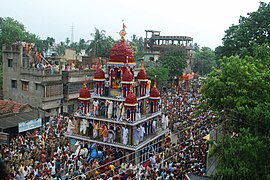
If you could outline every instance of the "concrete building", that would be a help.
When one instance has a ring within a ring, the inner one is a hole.
[[[78,69],[64,73],[59,66],[59,58],[55,57],[54,58],[46,59],[39,53],[34,51],[35,48],[33,44],[21,43],[16,43],[11,46],[3,46],[3,99],[10,100],[20,103],[29,104],[34,107],[37,107],[46,111],[54,115],[58,115],[60,113],[70,113],[78,107],[78,102],[73,101],[73,96],[78,97],[79,90],[81,89],[81,85],[85,76],[91,82],[91,70],[79,71]]]
[[[82,87],[83,82],[86,81],[89,89],[93,89],[94,88],[93,83],[93,77],[96,70],[82,70],[78,71],[62,71],[64,87],[63,95],[64,95],[63,99],[62,108],[61,112],[72,113],[78,109],[79,105],[78,106],[78,101],[79,93]]]
[[[187,67],[185,71],[186,75],[187,74],[191,73],[191,68],[193,61],[194,55],[192,43],[193,43],[193,39],[192,37],[184,36],[162,36],[160,35],[160,31],[149,30],[145,30],[146,34],[146,36],[144,40],[144,59],[146,62],[151,61],[156,61],[158,60],[160,56],[160,52],[161,52],[169,48],[176,47],[176,46],[183,47],[187,50]]]

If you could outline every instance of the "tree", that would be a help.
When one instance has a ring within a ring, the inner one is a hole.
[[[67,48],[69,45],[70,41],[71,40],[67,37],[65,41]]]
[[[267,154],[269,154],[269,149],[268,145],[270,142],[268,138],[252,134],[249,129],[240,129],[239,133],[235,137],[229,136],[225,138],[224,143],[224,147],[226,147],[222,153],[222,158],[220,158],[217,169],[217,173],[214,179],[250,179],[252,176],[252,179],[270,179],[270,174],[268,169],[270,168],[269,162],[270,158]]]
[[[98,57],[100,57],[100,54],[104,53],[102,51],[104,50],[103,46],[103,42],[106,38],[105,31],[103,30],[100,31],[99,29],[95,28],[95,33],[91,33],[90,36],[94,39],[90,41],[90,44],[87,50],[87,52],[93,56]]]
[[[26,31],[24,25],[16,20],[13,19],[9,17],[3,18],[0,17],[0,45],[2,48],[2,45],[7,44],[5,45],[10,45],[13,43],[20,41],[34,42],[36,40],[36,36],[33,34]]]
[[[144,51],[144,42],[142,37],[139,37],[134,34],[131,37],[131,41],[130,43],[134,51],[134,58],[136,61],[143,57]]]
[[[266,127],[270,127],[268,119],[261,119],[267,115],[270,111],[258,112],[263,107],[269,107],[270,100],[270,96],[268,92],[270,85],[269,81],[270,79],[270,71],[260,62],[265,60],[256,60],[255,58],[247,57],[243,59],[238,57],[231,57],[222,59],[221,64],[221,69],[216,69],[211,73],[209,75],[202,88],[203,96],[206,100],[206,105],[211,109],[220,112],[225,110],[229,113],[231,117],[242,121],[233,122],[232,125],[234,128],[238,129],[242,127],[250,127],[250,125],[255,125],[250,129],[254,132],[260,129],[260,133],[268,133],[262,130]],[[261,118],[254,117],[254,114],[259,114]],[[261,114],[260,113],[265,113],[265,115]],[[268,58],[267,61],[270,61]]]
[[[195,56],[192,68],[193,72],[195,72],[199,74],[204,75],[210,73],[212,69],[212,67],[215,67],[216,65],[215,54],[210,48],[206,47],[202,47],[201,49],[195,52]]]
[[[226,128],[228,132],[235,132],[239,134],[238,138],[234,139],[229,136],[225,138],[223,146],[219,151],[221,155],[219,159],[217,170],[217,178],[232,179],[246,179],[251,176],[254,179],[270,179],[270,174],[268,170],[270,168],[268,155],[270,150],[269,144],[270,134],[270,94],[269,96],[270,80],[270,48],[267,46],[256,46],[253,50],[254,57],[224,57],[221,61],[220,69],[216,69],[208,75],[203,85],[202,91],[205,107],[218,113],[222,120],[226,120]]]
[[[270,3],[266,4],[265,2],[260,2],[260,5],[257,11],[248,14],[248,16],[246,17],[241,16],[239,20],[239,25],[232,25],[229,29],[225,31],[225,35],[223,41],[222,56],[228,56],[226,57],[238,55],[242,57],[246,55],[254,55],[252,50],[254,45],[261,45],[265,43],[270,45],[270,31],[269,27],[270,17],[269,15],[270,11]]]
[[[159,61],[161,61],[162,66],[168,69],[169,71],[169,76],[172,81],[176,75],[176,77],[177,77],[182,75],[183,73],[184,68],[188,67],[187,66],[186,55],[187,53],[185,49],[181,47],[176,47],[169,49],[161,53],[161,57],[160,55]]]
[[[147,71],[148,78],[153,81],[155,78],[155,76],[157,76],[156,81],[157,79],[157,83],[159,86],[164,85],[165,85],[168,80],[169,74],[169,70],[166,68],[162,67],[158,67],[156,68],[148,68]]]
[[[60,42],[57,46],[57,51],[59,55],[64,55],[66,46],[64,42]]]
[[[13,19],[13,18],[8,17],[4,18],[0,17],[0,58],[2,61],[2,47],[4,44],[8,46],[13,44],[14,43],[21,41],[31,42],[35,43],[37,39],[37,37],[36,35],[26,31],[26,30],[23,24],[18,21]],[[0,65],[0,86],[2,86],[2,62]]]

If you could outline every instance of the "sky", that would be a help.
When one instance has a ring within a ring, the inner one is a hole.
[[[106,31],[106,36],[111,36],[115,39],[119,39],[118,32],[122,29],[122,19],[127,27],[127,39],[130,39],[133,34],[145,38],[145,30],[156,30],[161,31],[161,35],[168,36],[178,35],[179,36],[188,36],[193,38],[193,43],[197,43],[202,47],[209,47],[213,49],[222,44],[222,39],[224,36],[224,31],[228,29],[232,24],[238,24],[239,16],[247,16],[247,13],[257,11],[259,5],[259,1],[270,2],[262,0],[165,0],[138,0],[134,1],[128,0],[48,0],[10,0],[1,2],[0,13],[0,17],[12,17],[25,25],[26,30],[33,33],[44,39],[51,37],[55,38],[57,43],[64,41],[68,36],[71,40],[72,24],[73,26],[74,41],[79,41],[80,38],[87,40],[93,39],[90,34],[95,32],[95,28]]]

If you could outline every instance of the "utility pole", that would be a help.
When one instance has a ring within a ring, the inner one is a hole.
[[[74,25],[72,23],[71,30],[71,45],[74,41]]]

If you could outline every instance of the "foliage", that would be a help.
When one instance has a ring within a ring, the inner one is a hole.
[[[221,57],[226,56],[228,57],[234,55],[232,56],[238,55],[242,57],[246,55],[253,55],[253,50],[254,45],[261,45],[265,43],[270,45],[270,40],[269,36],[270,32],[269,26],[270,18],[269,14],[270,12],[270,3],[260,2],[260,5],[257,11],[248,14],[248,16],[246,17],[241,16],[239,20],[239,25],[232,25],[229,29],[225,31],[225,35],[223,39],[223,44],[222,48]]]
[[[221,179],[223,176],[223,179],[270,179],[270,174],[269,170],[270,166],[269,161],[270,161],[269,152],[269,144],[270,142],[268,137],[263,136],[258,136],[251,133],[249,129],[240,129],[239,134],[238,132],[238,137],[233,138],[229,137],[225,138],[224,143],[225,148],[217,166],[217,173],[214,179]]]
[[[269,107],[270,100],[270,96],[268,92],[270,85],[269,81],[270,79],[270,72],[260,61],[250,57],[247,57],[243,59],[238,57],[231,57],[229,58],[225,57],[221,62],[221,70],[214,70],[208,77],[202,89],[203,97],[207,100],[206,105],[212,109],[218,111],[229,111],[231,118],[242,119],[244,122],[239,123],[239,122],[232,123],[237,127],[250,127],[250,123],[251,124],[257,127],[257,128],[253,128],[254,132],[258,128],[261,128],[269,126],[269,120],[264,120],[260,118],[254,118],[254,113],[258,114],[262,117],[270,113],[268,110],[263,112],[258,113],[258,109],[262,109],[264,107]],[[270,61],[270,58],[262,61]],[[261,131],[262,134],[264,131]]]
[[[112,37],[108,36],[108,37],[104,34],[107,33],[103,30],[100,31],[99,29],[95,28],[95,33],[91,33],[90,35],[92,36],[93,40],[90,41],[90,44],[87,49],[87,53],[91,56],[96,57],[109,57],[110,50],[113,45],[114,45],[115,41]]]
[[[0,46],[1,48],[3,44],[10,45],[15,42],[21,41],[34,42],[36,38],[36,37],[34,34],[27,32],[23,24],[9,17],[3,18],[0,17]]]
[[[212,67],[215,67],[216,65],[215,54],[210,48],[206,47],[202,47],[201,49],[195,52],[195,57],[193,63],[192,70],[197,73],[203,75],[210,73],[212,69]]]
[[[169,74],[169,70],[166,68],[162,67],[159,67],[155,68],[151,68],[147,69],[147,74],[149,79],[153,81],[155,77],[156,76],[157,76],[156,81],[157,79],[157,85],[162,85],[166,84],[166,83],[168,79]]]
[[[159,59],[160,60],[163,67],[168,69],[169,71],[169,75],[170,79],[174,79],[175,76],[181,76],[183,73],[184,68],[186,68],[187,67],[186,56],[187,53],[185,49],[181,47],[174,47],[162,53]]]
[[[130,43],[134,51],[134,57],[135,61],[137,61],[143,57],[144,51],[144,42],[142,37],[139,37],[133,34],[131,38],[131,42]]]
[[[217,173],[217,178],[230,179],[250,179],[251,176],[254,179],[270,179],[269,168],[269,162],[264,159],[269,157],[270,146],[268,146],[270,137],[270,94],[268,93],[270,88],[270,49],[267,45],[261,46],[253,46],[254,57],[247,56],[243,58],[238,57],[225,57],[221,60],[220,69],[216,69],[209,74],[203,84],[202,92],[206,107],[219,113],[223,120],[227,119],[227,130],[230,132],[234,131],[239,133],[239,138],[234,139],[227,137],[224,144],[224,149],[220,149],[222,155],[218,164]]]
[[[36,35],[26,31],[26,30],[23,24],[9,17],[4,18],[0,17],[0,53],[1,63],[2,61],[2,47],[5,43],[5,45],[10,45],[16,42],[23,41],[29,42],[33,42],[35,43],[37,39],[37,37]],[[2,83],[3,79],[2,74],[2,62],[0,65],[0,85],[2,89]]]

